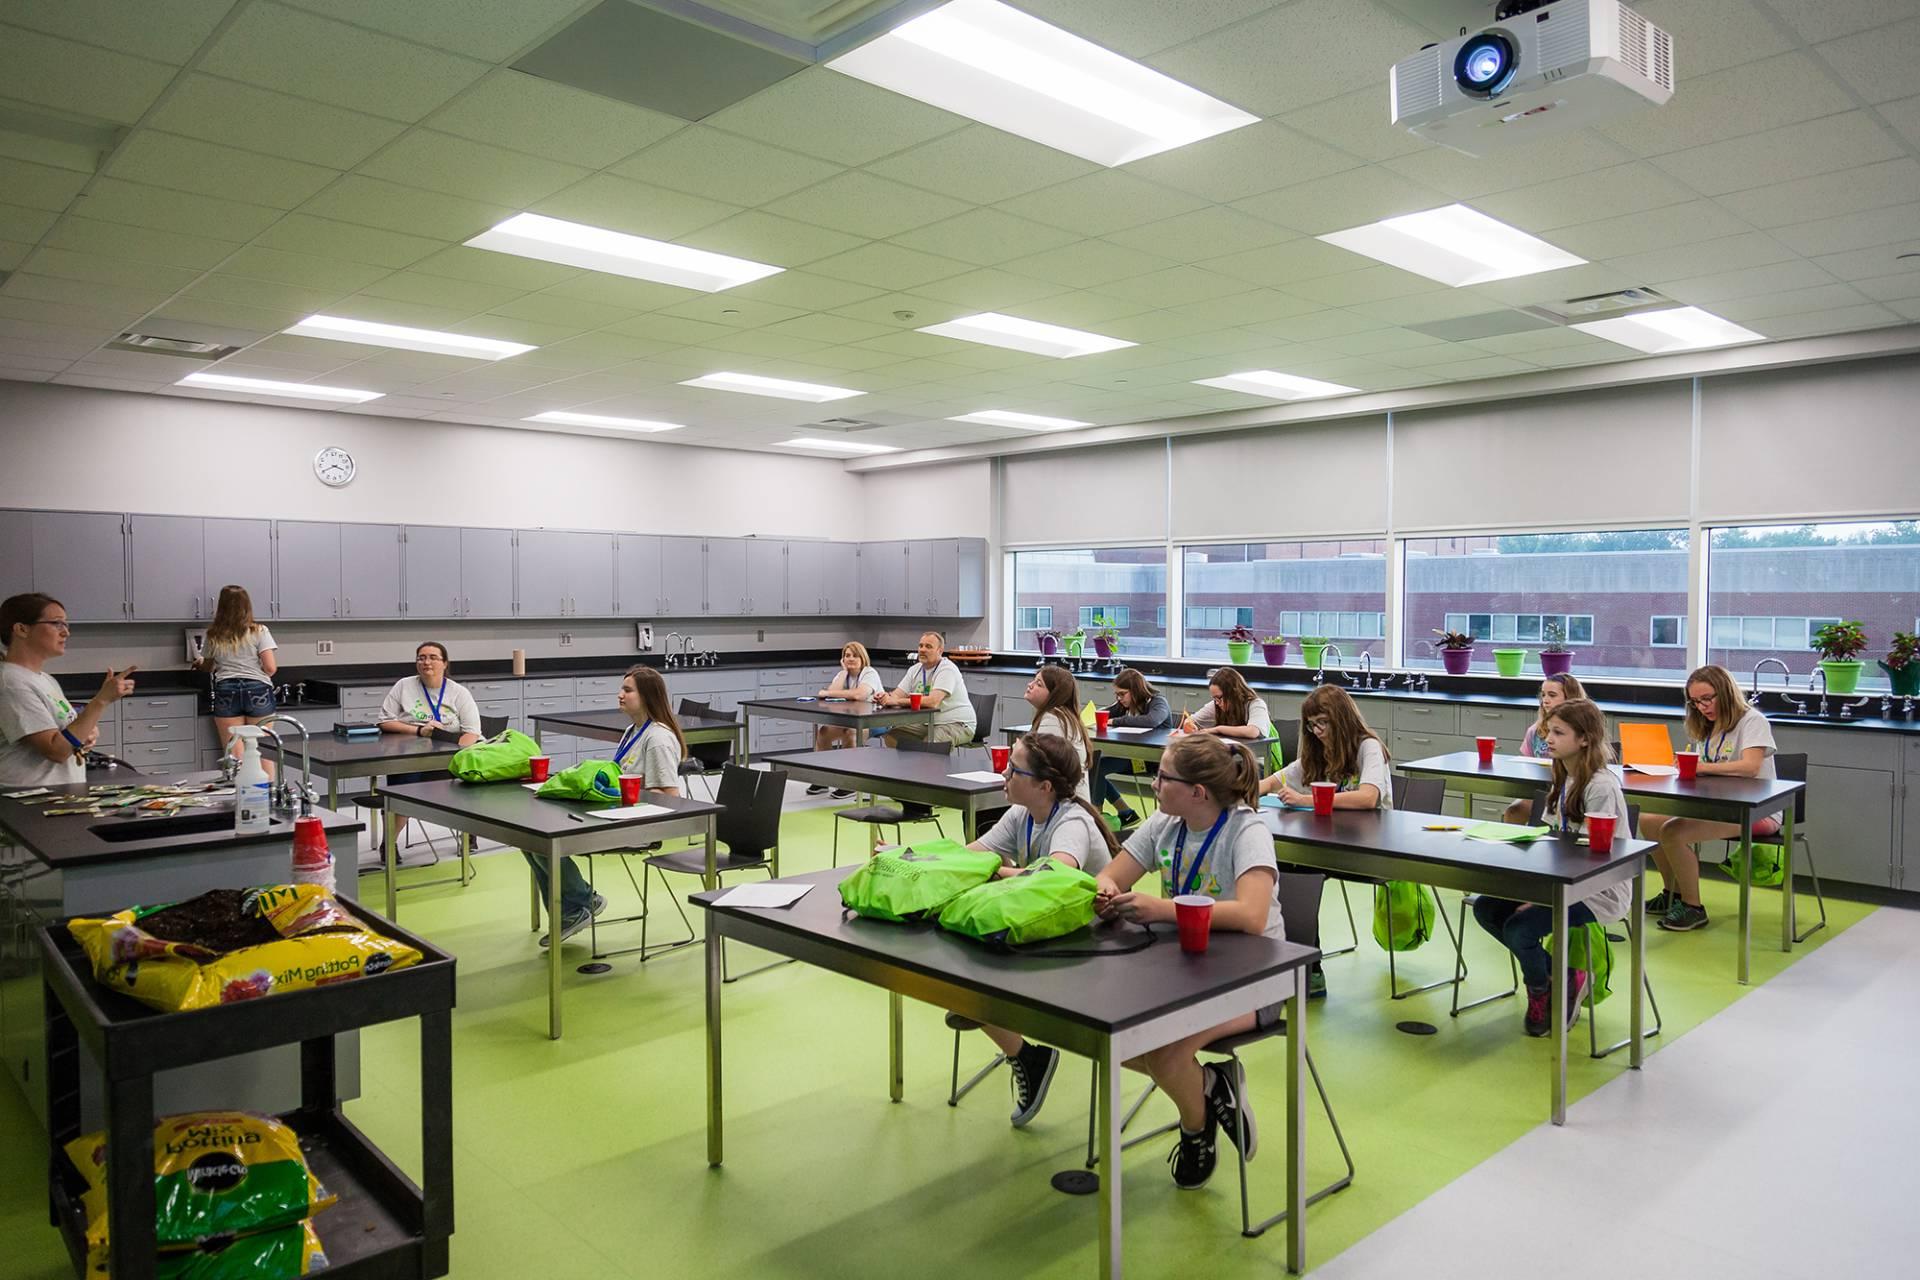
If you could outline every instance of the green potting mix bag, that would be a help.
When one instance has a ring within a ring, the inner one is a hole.
[[[154,1273],[157,1280],[287,1280],[326,1270],[330,1264],[311,1221],[243,1237],[211,1242],[194,1251],[159,1255]]]
[[[1397,952],[1415,950],[1431,937],[1435,921],[1436,903],[1434,896],[1426,886],[1410,882],[1394,880],[1375,886],[1372,934],[1381,948]]]
[[[1094,917],[1095,877],[1048,857],[1011,877],[990,880],[956,896],[941,909],[937,923],[943,928],[976,939],[1017,945],[1060,937],[1091,924]]]
[[[612,760],[586,760],[550,777],[535,794],[547,799],[571,799],[616,801],[620,799],[620,767]]]
[[[1595,1006],[1612,994],[1610,981],[1614,962],[1612,947],[1604,925],[1595,921],[1569,929],[1569,968],[1587,971],[1591,980],[1590,999]],[[1552,937],[1550,933],[1543,943],[1548,951],[1552,950]]]
[[[1752,885],[1775,888],[1783,883],[1784,877],[1784,851],[1781,844],[1757,841],[1752,842]],[[1734,841],[1726,857],[1719,865],[1721,870],[1737,882],[1741,879],[1741,847]]]
[[[933,915],[955,897],[991,879],[1002,864],[999,855],[988,851],[971,850],[953,840],[938,840],[875,855],[839,885],[843,906],[862,916],[899,922]]]
[[[506,781],[526,778],[529,773],[528,760],[541,753],[539,745],[530,737],[515,730],[507,729],[497,736],[477,742],[456,752],[448,762],[448,772],[457,779],[472,782]]]

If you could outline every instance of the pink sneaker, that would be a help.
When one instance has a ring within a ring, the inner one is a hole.
[[[1549,1029],[1550,989],[1543,988],[1538,990],[1529,989],[1524,1028],[1527,1035],[1536,1037],[1545,1036]]]
[[[1577,1024],[1582,1005],[1591,986],[1589,971],[1575,970],[1569,972],[1566,1017],[1566,1026],[1570,1030]]]

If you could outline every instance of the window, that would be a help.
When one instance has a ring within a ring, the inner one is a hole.
[[[1680,529],[1582,533],[1479,535],[1405,540],[1402,622],[1406,666],[1433,669],[1441,664],[1430,648],[1436,629],[1464,632],[1476,641],[1472,669],[1491,671],[1493,647],[1541,648],[1552,630],[1578,651],[1577,672],[1612,677],[1670,677],[1686,671],[1684,612],[1687,606],[1688,531]]]
[[[1885,652],[1893,633],[1910,629],[1920,608],[1920,520],[1910,518],[1881,521],[1770,526],[1741,526],[1712,529],[1708,546],[1708,660],[1744,674],[1763,658],[1779,658],[1796,676],[1809,676],[1818,660],[1810,641],[1821,626],[1844,619],[1861,621],[1868,637],[1860,688],[1884,691],[1889,684],[1873,660]]]
[[[1165,618],[1167,566],[1163,546],[1087,549],[1064,548],[1014,552],[1008,556],[1013,593],[1013,631],[1008,647],[1029,651],[1038,650],[1037,629],[1093,629],[1095,616],[1102,616],[1119,631],[1122,655],[1165,656],[1167,649]]]
[[[1237,625],[1250,628],[1260,638],[1278,634],[1294,641],[1305,635],[1339,640],[1349,657],[1372,648],[1377,659],[1383,655],[1386,566],[1384,540],[1325,540],[1197,545],[1183,547],[1184,593],[1182,653],[1197,657],[1226,657],[1226,631]]]

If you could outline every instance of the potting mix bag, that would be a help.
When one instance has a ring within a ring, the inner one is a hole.
[[[244,1112],[194,1112],[161,1117],[154,1130],[155,1245],[161,1250],[195,1249],[210,1241],[278,1228],[296,1227],[335,1201],[312,1175],[293,1130],[273,1118]],[[108,1247],[106,1133],[98,1132],[67,1142],[64,1150],[87,1184],[82,1197],[90,1256],[103,1262]],[[182,1275],[258,1275],[258,1270],[189,1271]],[[299,1275],[305,1272],[277,1269],[270,1274]]]
[[[156,1263],[155,1280],[285,1280],[327,1270],[329,1263],[320,1240],[310,1221],[291,1226],[220,1242],[211,1242],[194,1251],[160,1255]]]
[[[843,906],[862,916],[898,922],[933,915],[955,897],[993,878],[1001,863],[1000,855],[988,851],[970,850],[954,840],[939,840],[876,854],[840,885]]]
[[[164,1011],[190,1010],[374,976],[421,961],[419,950],[369,929],[321,886],[302,884],[212,891],[181,903],[158,907],[133,907],[103,919],[77,918],[68,922],[69,931],[92,959],[95,979],[104,986]]]
[[[508,728],[495,737],[476,742],[455,753],[448,762],[448,772],[457,779],[472,782],[484,782],[526,779],[530,772],[528,761],[542,752],[539,745],[532,737]]]

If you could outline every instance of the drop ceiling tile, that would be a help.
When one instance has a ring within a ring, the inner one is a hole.
[[[1257,289],[1233,295],[1164,308],[1176,314],[1208,318],[1222,325],[1243,325],[1305,314],[1318,309],[1321,304],[1299,296],[1276,290]]]
[[[1425,32],[1388,9],[1344,0],[1299,0],[1147,58],[1147,64],[1196,88],[1263,116],[1275,115],[1367,86],[1378,86],[1380,105],[1384,109],[1386,69],[1430,40]]]
[[[1422,371],[1429,376],[1442,377],[1450,381],[1471,381],[1486,378],[1493,378],[1534,371],[1538,367],[1530,362],[1502,356],[1483,355],[1452,362],[1425,366]]]
[[[632,319],[635,315],[631,309],[604,305],[549,293],[525,294],[491,308],[494,314],[559,326],[577,333]]]
[[[698,294],[685,288],[596,272],[583,272],[540,291],[542,296],[553,299],[576,300],[619,309],[630,314],[650,311],[672,306]]]
[[[48,305],[28,302],[11,303],[0,294],[0,339],[10,351],[20,354],[78,359],[114,337],[121,327],[112,323],[74,325],[24,314],[28,309]]]
[[[1775,228],[1772,234],[1783,244],[1804,256],[1835,253],[1889,244],[1914,238],[1920,230],[1920,203],[1908,203],[1869,211],[1826,218]]]
[[[264,154],[341,170],[350,169],[404,131],[402,125],[358,112],[335,107],[212,76],[193,73],[182,78],[172,93],[158,106],[148,123],[151,128]]]
[[[1187,335],[1175,335],[1160,339],[1156,344],[1161,352],[1185,352],[1201,356],[1231,356],[1257,350],[1263,351],[1271,349],[1274,344],[1271,338],[1245,329],[1229,328],[1214,331]]]
[[[1555,326],[1521,332],[1496,335],[1467,341],[1464,345],[1496,354],[1514,355],[1530,359],[1535,352],[1587,345],[1601,341],[1579,331],[1564,327]]]
[[[1864,297],[1883,302],[1920,298],[1920,261],[1910,261],[1899,264],[1910,269],[1894,275],[1859,281],[1855,286]]]
[[[1389,217],[1424,210],[1451,203],[1443,193],[1413,182],[1381,167],[1367,167],[1297,184],[1233,203],[1236,209],[1312,237]]]
[[[612,167],[613,173],[656,185],[744,207],[756,206],[841,173],[840,167],[709,127],[694,124]]]
[[[903,332],[942,323],[968,313],[963,307],[914,293],[893,292],[880,294],[845,306],[834,308],[834,313],[878,324]],[[855,345],[872,346],[872,342],[864,341]],[[907,312],[904,318],[896,313]]]
[[[265,335],[279,331],[303,319],[306,313],[299,310],[272,310],[207,299],[179,298],[144,319],[152,323],[176,320],[223,327]]]
[[[1472,202],[1474,209],[1550,240],[1554,228],[1679,204],[1694,198],[1694,191],[1649,163],[1636,162],[1479,198]]]
[[[709,343],[709,349],[762,357],[791,358],[806,358],[809,353],[824,349],[827,344],[761,330],[748,330],[735,333]]]
[[[1188,41],[1273,7],[1274,0],[1185,0],[1175,7],[1147,0],[1025,0],[1020,7],[1046,21],[1129,58],[1138,59]]]
[[[1751,0],[1643,0],[1632,7],[1672,36],[1676,49],[1684,51],[1685,61],[1681,64],[1682,80],[1784,53],[1793,47],[1794,41]]]
[[[601,173],[592,176],[531,206],[534,211],[545,215],[655,239],[676,240],[708,227],[739,212],[737,207]]]
[[[983,266],[998,265],[1020,257],[1073,243],[1076,238],[1072,233],[988,208],[978,208],[892,238],[902,246]]]
[[[1905,319],[1920,321],[1920,299],[1900,299],[1889,303],[1888,308]]]
[[[361,166],[360,174],[451,195],[516,208],[528,206],[588,176],[586,169],[425,129],[413,129]]]
[[[41,247],[33,256],[31,271],[35,274],[169,294],[193,282],[199,274],[196,270],[91,253],[82,253],[54,247]],[[31,252],[32,246],[21,246]]]
[[[1744,191],[1720,197],[1719,204],[1755,227],[1765,228],[1920,201],[1920,160],[1900,158],[1827,175]]]
[[[1629,279],[1651,282],[1701,274],[1713,274],[1781,262],[1794,255],[1774,236],[1759,232],[1748,233],[1612,259],[1609,264]]]
[[[1104,284],[1101,288],[1103,292],[1157,306],[1170,307],[1245,292],[1245,285],[1236,278],[1199,267],[1182,265]]]
[[[446,247],[446,240],[380,229],[293,212],[259,235],[255,243],[261,247],[396,268],[406,267]]]
[[[426,48],[296,10],[273,5],[255,5],[244,10],[199,63],[199,70],[391,119],[414,123],[487,71],[483,63]]]
[[[1442,295],[1454,295],[1468,301],[1478,299],[1482,304],[1478,310],[1532,305],[1594,295],[1646,284],[1647,280],[1622,271],[1614,261],[1593,263],[1460,289],[1445,290],[1423,299],[1423,303],[1434,303]],[[1475,310],[1464,310],[1454,314],[1474,314]]]
[[[1473,201],[1494,193],[1526,188],[1612,169],[1634,160],[1632,153],[1590,130],[1515,146],[1475,158],[1437,147],[1387,161],[1385,167],[1413,181],[1420,182],[1457,200]]]
[[[837,345],[851,343],[892,333],[891,329],[874,323],[830,314],[801,314],[768,325],[768,332],[804,339],[816,343]]]
[[[7,6],[6,17],[11,24],[144,58],[178,65],[187,61],[232,5],[232,0],[176,0],[163,7],[136,0],[15,0]]]
[[[874,287],[799,271],[785,271],[777,275],[764,278],[728,292],[728,296],[752,299],[785,305],[808,311],[828,311],[876,296],[881,290]]]
[[[0,240],[0,271],[10,271],[17,268],[35,248],[32,244],[5,240]]]
[[[656,314],[717,324],[736,330],[757,329],[805,315],[801,309],[758,300],[740,298],[729,292],[718,294],[694,294],[672,305],[658,309]],[[825,340],[813,340],[817,344]]]
[[[1313,238],[1300,238],[1269,247],[1206,260],[1199,264],[1217,273],[1242,280],[1248,284],[1283,287],[1301,280],[1318,278],[1345,270],[1364,270],[1370,261],[1349,251]]]
[[[1209,318],[1188,312],[1182,313],[1160,310],[1153,310],[1114,319],[1102,325],[1098,332],[1149,347],[1167,338],[1216,331],[1220,326]],[[1088,356],[1056,362],[1062,379],[1078,376],[1072,367],[1097,357]],[[1156,349],[1134,353],[1133,358],[1152,362]]]
[[[363,27],[490,62],[507,61],[540,38],[557,23],[580,9],[579,0],[461,0],[457,3],[392,4],[387,0],[286,0],[302,8]]]
[[[1688,304],[1707,306],[1729,300],[1760,294],[1815,287],[1833,282],[1834,277],[1812,262],[1796,259],[1762,266],[1717,273],[1685,277],[1657,282],[1660,291]]]
[[[1883,103],[1878,108],[1879,114],[1911,145],[1920,147],[1920,95],[1893,102]]]
[[[1415,152],[1444,150],[1390,123],[1386,100],[1386,65],[1381,68],[1379,83],[1287,112],[1280,117],[1282,123],[1305,136],[1369,162],[1376,163]]]
[[[6,348],[4,344],[0,344],[0,378],[17,378],[23,374],[50,374],[66,370],[73,362],[67,359],[32,356],[14,353]],[[35,378],[25,380],[44,380]]]
[[[85,212],[90,218],[168,231],[245,240],[259,235],[285,215],[282,211],[249,203],[218,199],[102,177],[96,179],[85,201]]]
[[[1718,195],[1834,172],[1901,156],[1901,145],[1868,112],[1855,110],[1679,151],[1655,158],[1652,162],[1703,194]]]
[[[286,380],[285,373],[298,373],[307,378],[318,378],[339,368],[343,362],[337,350],[318,355],[304,351],[286,350],[273,345],[280,340],[271,338],[247,348],[241,357],[247,364],[265,370],[275,370],[259,375],[271,379]],[[220,372],[230,371],[229,362],[221,362]]]
[[[583,335],[577,323],[556,324],[505,316],[492,312],[471,317],[452,327],[456,331],[544,348],[547,344],[569,340]],[[537,353],[528,352],[511,358],[517,363]]]
[[[910,289],[925,283],[957,275],[968,270],[968,264],[959,261],[921,253],[888,243],[871,243],[860,248],[809,264],[814,273],[886,289]]]
[[[412,264],[414,270],[426,274],[527,291],[540,290],[585,275],[580,269],[507,254],[455,245]]]
[[[680,346],[692,345],[704,341],[723,337],[732,331],[725,327],[681,318],[648,314],[617,322],[607,327],[611,332],[636,338],[654,340]]]
[[[1356,168],[1361,160],[1271,120],[1238,129],[1131,163],[1127,169],[1139,176],[1219,204],[1257,195],[1286,185]]]
[[[311,216],[338,220],[406,234],[432,236],[442,240],[464,240],[509,217],[514,210],[506,206],[478,202],[350,173],[302,207],[301,212]]]
[[[946,357],[954,353],[954,340],[943,336],[927,334],[909,330],[898,330],[861,339],[851,345],[851,349],[867,351],[886,356],[891,363],[902,358],[927,358]]]
[[[372,322],[453,331],[474,332],[457,327],[471,314],[463,310],[383,298],[361,293],[338,298],[329,304],[329,313]],[[301,311],[295,315],[296,321],[311,312]]]
[[[959,304],[981,311],[1009,312],[1035,300],[1068,291],[1063,286],[990,268],[984,268],[916,286],[920,293],[939,300]]]
[[[1043,322],[1098,331],[1099,326],[1118,317],[1137,315],[1153,308],[1140,302],[1090,290],[1064,293],[1039,300],[1022,309],[1027,318]]]
[[[1003,211],[1087,235],[1103,235],[1199,209],[1204,202],[1180,192],[1135,177],[1120,170],[1108,169],[1000,203]]]
[[[1109,235],[1111,241],[1185,263],[1192,263],[1294,239],[1293,234],[1268,222],[1228,208],[1213,206]]]
[[[165,302],[170,295],[168,291],[130,288],[89,281],[35,275],[23,271],[9,277],[5,283],[6,296],[15,299],[60,303],[137,316]]]
[[[974,204],[994,203],[1098,171],[1099,166],[1055,149],[977,123],[867,166],[871,172],[889,179]]]
[[[149,129],[136,130],[113,156],[106,171],[119,179],[219,198],[243,193],[251,203],[282,209],[297,208],[340,175],[335,170],[233,148]]]
[[[1598,127],[1600,132],[1641,156],[1652,156],[1764,131],[1852,109],[1858,104],[1810,53],[1798,51],[1683,80],[1683,90],[1662,108],[1644,110]]]
[[[1901,323],[1904,318],[1900,312],[1878,304],[1864,304],[1845,308],[1775,317],[1755,322],[1749,326],[1771,338],[1780,339],[1849,332]]]
[[[59,214],[58,210],[32,208],[13,203],[0,202],[0,236],[27,243],[37,243],[53,225]]]
[[[4,157],[0,157],[0,190],[5,192],[9,204],[58,212],[65,210],[88,180],[89,174]]]
[[[681,238],[689,246],[790,268],[800,266],[861,246],[862,238],[754,210],[738,214]]]
[[[145,393],[159,392],[172,393],[171,386],[148,379],[121,378],[81,373],[69,373],[56,376],[49,380],[64,385],[81,386],[111,390]]]
[[[1830,39],[1903,19],[1912,15],[1909,0],[1768,0],[1768,5],[1808,43]]]
[[[1072,288],[1087,289],[1165,269],[1177,264],[1171,259],[1100,239],[1086,239],[1005,263],[1006,269]]]
[[[1436,291],[1433,281],[1395,267],[1377,265],[1359,270],[1290,283],[1286,291],[1314,302],[1329,306],[1348,306],[1359,303],[1402,298]]]
[[[1703,199],[1672,205],[1652,211],[1604,218],[1593,222],[1555,228],[1549,237],[1553,245],[1592,261],[1623,256],[1696,241],[1724,237],[1752,229],[1749,224],[1719,203]]]
[[[487,311],[524,295],[524,290],[452,278],[410,270],[390,273],[362,288],[363,295],[411,302],[472,313]]]
[[[49,233],[45,243],[52,247],[164,265],[203,270],[216,266],[242,247],[237,243],[200,236],[179,234],[69,216]]]
[[[960,214],[968,207],[959,201],[859,171],[848,171],[807,189],[766,204],[766,212],[865,237],[884,238]]]
[[[138,120],[176,74],[173,66],[15,27],[0,27],[0,85],[5,85],[5,96],[15,101],[55,110],[89,120],[131,124]]]
[[[506,68],[496,69],[425,122],[438,131],[596,169],[609,165],[687,126],[677,119]]]
[[[1906,98],[1920,86],[1920,17],[1911,16],[1906,20],[1819,44],[1814,51],[1866,101],[1874,103]]]
[[[1913,265],[1913,259],[1900,260],[1898,255],[1905,253],[1920,253],[1920,235],[1884,246],[1853,250],[1815,257],[1811,263],[1835,278],[1850,281],[1860,281],[1910,269]]]
[[[809,68],[707,118],[705,123],[737,134],[844,165],[862,165],[968,125],[965,119],[821,67]]]
[[[1256,332],[1288,342],[1309,342],[1359,332],[1387,327],[1389,323],[1353,311],[1330,308],[1304,315],[1254,323],[1246,326]]]
[[[1837,310],[1861,305],[1869,301],[1855,286],[1843,283],[1833,283],[1816,287],[1773,294],[1762,294],[1724,302],[1714,307],[1714,312],[1726,319],[1749,325],[1776,317]]]

